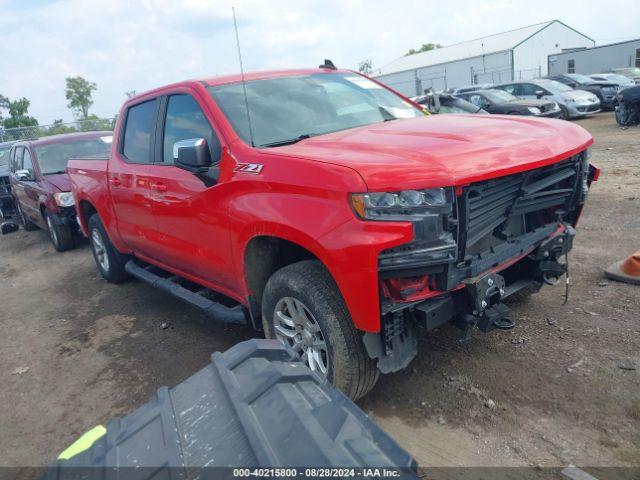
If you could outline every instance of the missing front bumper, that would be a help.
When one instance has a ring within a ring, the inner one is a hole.
[[[458,287],[443,295],[427,300],[397,304],[386,307],[381,317],[381,333],[366,333],[362,339],[370,357],[378,360],[378,368],[383,373],[391,373],[406,367],[417,354],[417,327],[430,331],[450,322],[464,330],[468,336],[471,327],[476,327],[484,333],[494,329],[508,329],[513,327],[513,322],[508,319],[509,308],[504,304],[504,300],[523,290],[537,291],[551,277],[556,278],[566,272],[566,266],[558,260],[571,249],[575,230],[566,224],[564,232],[541,241],[535,249],[519,261],[500,271],[488,271],[473,277],[464,279]]]

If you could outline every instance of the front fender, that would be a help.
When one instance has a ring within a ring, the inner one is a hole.
[[[287,215],[288,222],[261,220],[256,219],[252,222],[242,222],[246,226],[238,231],[238,238],[231,243],[238,249],[234,254],[237,260],[238,270],[237,275],[244,279],[243,283],[246,297],[250,293],[245,277],[245,251],[251,239],[260,236],[270,236],[283,239],[296,244],[313,254],[326,268],[338,286],[356,328],[369,332],[378,332],[380,328],[380,310],[377,262],[379,251],[409,241],[413,238],[413,229],[409,224],[385,222],[364,222],[357,219],[347,206],[343,212],[333,204],[316,204],[307,200],[304,207],[299,209],[297,215]],[[312,217],[306,212],[315,212]],[[236,212],[231,218],[238,218]]]

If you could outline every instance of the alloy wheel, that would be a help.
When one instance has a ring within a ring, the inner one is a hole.
[[[109,260],[106,248],[105,243],[99,230],[94,228],[91,234],[91,241],[94,252],[98,263],[103,270],[103,271],[108,272],[109,270]]]
[[[328,371],[329,359],[328,347],[323,333],[318,323],[309,309],[298,299],[291,297],[285,297],[279,300],[275,308],[273,323],[275,336],[282,342],[289,345],[295,352],[299,354],[310,369],[326,376]]]

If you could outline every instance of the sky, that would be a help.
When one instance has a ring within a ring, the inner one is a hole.
[[[30,113],[44,125],[57,119],[74,120],[64,95],[65,77],[80,75],[98,85],[90,113],[109,118],[117,113],[129,90],[141,92],[158,86],[190,78],[205,78],[239,71],[231,6],[235,6],[245,71],[318,66],[327,57],[339,67],[356,69],[361,60],[372,59],[374,68],[383,66],[424,43],[450,44],[554,19],[560,20],[602,44],[640,37],[640,0],[618,0],[612,3],[592,0],[418,0],[396,1],[336,0],[309,1],[299,0],[138,0],[0,0],[0,93],[12,99],[26,96],[31,102]]]

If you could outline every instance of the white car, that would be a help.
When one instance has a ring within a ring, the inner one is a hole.
[[[560,106],[562,113],[560,118],[567,119],[583,117],[590,114],[600,112],[601,108],[600,100],[592,93],[581,90],[576,90],[562,83],[548,79],[534,79],[536,80],[520,81],[498,85],[493,88],[501,89],[521,98],[531,98],[544,99],[556,102]]]

